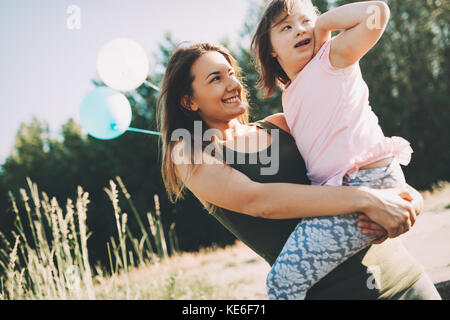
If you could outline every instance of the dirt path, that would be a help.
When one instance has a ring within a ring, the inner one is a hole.
[[[426,272],[435,284],[442,284],[438,288],[443,299],[450,300],[450,209],[444,210],[441,204],[439,209],[429,207],[417,219],[416,223],[410,231],[400,237],[401,240],[413,257],[424,266]],[[240,287],[237,296],[242,299],[266,299],[265,293],[265,277],[270,268],[263,260],[242,243],[238,242],[236,246],[231,247],[228,256],[233,256],[236,262],[238,256],[246,257],[248,263],[237,263],[242,274],[252,275],[255,279],[245,279],[248,281],[247,292]],[[236,270],[228,269],[230,278]],[[239,273],[234,273],[235,276]],[[253,263],[248,264],[249,261]],[[221,272],[224,274],[225,270]]]
[[[410,253],[424,266],[427,273],[435,284],[441,284],[438,288],[443,298],[450,299],[450,210],[442,210],[433,212],[426,212],[419,216],[415,225],[409,232],[400,237],[403,243]],[[445,288],[440,288],[444,286],[445,282]]]
[[[435,283],[450,280],[450,210],[435,212],[427,212],[418,217],[417,222],[409,232],[401,236],[400,238],[408,250],[425,268],[429,275]]]

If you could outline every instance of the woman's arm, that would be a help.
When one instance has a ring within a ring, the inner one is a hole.
[[[369,235],[377,236],[377,240],[373,241],[372,244],[379,244],[386,240],[388,235],[386,231],[383,227],[378,224],[374,222],[365,214],[361,214],[359,217],[359,221],[358,225],[362,230],[363,233]],[[398,195],[405,200],[410,201],[414,209],[414,214],[410,215],[411,222],[411,226],[413,226],[415,222],[415,215],[417,215],[423,210],[424,202],[423,198],[419,192],[407,184],[407,193],[401,193]],[[265,118],[264,120],[272,123],[289,133],[290,131],[285,118],[284,113],[276,113]]]
[[[383,1],[365,1],[344,5],[331,10],[319,16],[316,21],[315,28],[316,47],[320,47],[321,39],[326,39],[333,30],[345,30],[332,39],[332,44],[330,54],[330,61],[333,66],[340,68],[344,68],[356,62],[364,56],[378,41],[382,35],[388,22],[390,15],[389,7]]]
[[[244,174],[222,163],[213,157],[203,153],[203,161],[189,177],[188,174],[190,165],[181,163],[175,166],[178,175],[188,188],[197,198],[222,208],[252,216],[273,219],[282,219],[339,215],[354,212],[363,212],[372,220],[385,228],[390,237],[395,237],[410,229],[411,221],[410,215],[415,215],[412,205],[398,196],[399,190],[377,190],[364,187],[332,186],[315,186],[285,183],[260,183],[253,181]]]

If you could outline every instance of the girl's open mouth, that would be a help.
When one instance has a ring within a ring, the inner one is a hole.
[[[304,46],[307,46],[311,41],[311,39],[305,39],[307,40],[303,40],[297,43],[294,47],[297,48]]]

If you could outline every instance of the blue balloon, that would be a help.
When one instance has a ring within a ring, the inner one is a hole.
[[[129,102],[124,95],[108,87],[99,87],[87,94],[82,101],[80,107],[80,119],[82,127],[87,130],[90,135],[97,139],[108,140],[116,138],[123,134],[128,129],[131,122],[132,114]]]

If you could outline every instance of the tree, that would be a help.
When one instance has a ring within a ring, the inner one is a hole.
[[[116,236],[116,229],[112,205],[104,191],[110,180],[118,176],[123,180],[143,221],[147,221],[147,212],[155,210],[154,193],[159,195],[164,231],[167,236],[171,225],[175,221],[180,250],[189,251],[214,244],[225,245],[233,242],[235,238],[204,210],[196,198],[189,193],[185,201],[172,205],[168,200],[161,180],[160,167],[159,142],[157,137],[128,132],[116,139],[108,141],[101,141],[81,134],[81,127],[71,118],[63,125],[58,139],[51,137],[47,123],[35,119],[29,124],[23,123],[18,131],[14,150],[4,163],[0,175],[0,231],[9,236],[13,215],[8,197],[9,190],[20,200],[19,188],[26,188],[26,177],[28,177],[50,196],[55,196],[60,204],[64,204],[67,198],[75,198],[78,184],[90,194],[87,221],[88,226],[92,233],[88,243],[93,263],[100,259],[106,264],[108,260],[106,243],[111,236]],[[133,113],[132,127],[156,130],[155,108],[156,104],[156,92],[144,85],[133,92],[127,94]],[[160,47],[160,59],[162,66],[166,65],[176,44],[168,34],[166,40]],[[161,81],[163,73],[154,72],[148,80],[157,85]],[[140,229],[130,213],[129,225],[135,235],[139,233]],[[132,213],[128,203],[122,199],[123,210]],[[94,84],[98,86],[104,85],[94,80]]]
[[[449,141],[450,131],[449,86],[449,32],[448,23],[450,16],[450,0],[440,1],[434,0],[420,1],[404,0],[402,1],[388,1],[391,13],[391,17],[385,32],[380,40],[374,47],[361,61],[361,69],[370,91],[370,102],[374,112],[378,115],[381,126],[387,136],[401,136],[410,141],[414,152],[411,163],[404,170],[409,183],[419,189],[428,188],[438,180],[450,180],[450,171],[447,165],[450,161]],[[340,0],[339,5],[352,2]]]

